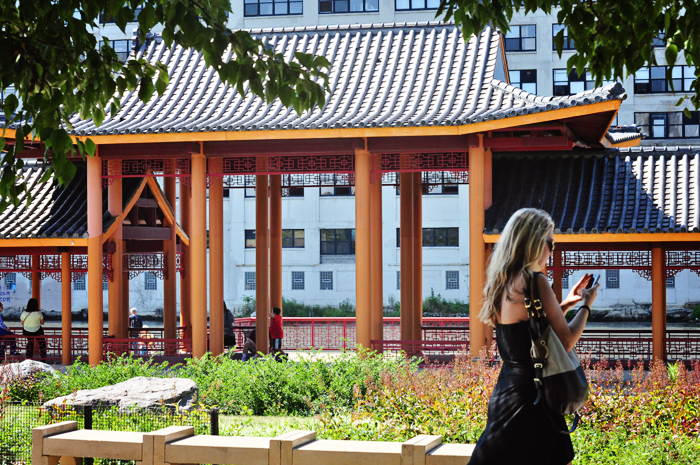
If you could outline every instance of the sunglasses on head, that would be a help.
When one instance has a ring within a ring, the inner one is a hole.
[[[553,238],[552,240],[546,240],[546,243],[550,251],[551,252],[553,252],[555,250],[556,246],[556,242]]]

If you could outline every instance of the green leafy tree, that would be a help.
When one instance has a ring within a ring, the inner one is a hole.
[[[75,166],[68,158],[78,154],[82,157],[95,155],[95,143],[90,140],[74,140],[69,136],[71,115],[77,114],[84,119],[92,118],[98,127],[109,113],[114,116],[120,109],[120,98],[124,92],[138,89],[138,96],[145,103],[157,92],[162,95],[169,81],[166,65],[132,57],[125,63],[120,59],[107,38],[100,37],[99,22],[110,17],[124,34],[129,22],[138,20],[140,42],[144,44],[147,32],[158,25],[162,25],[162,39],[168,47],[177,44],[201,52],[207,64],[215,69],[222,80],[235,87],[242,93],[246,82],[252,92],[269,102],[278,97],[285,106],[291,106],[299,113],[324,104],[328,87],[326,71],[330,65],[325,58],[297,52],[290,61],[245,31],[232,31],[227,28],[227,12],[231,11],[229,0],[22,0],[1,2],[0,7],[0,87],[3,92],[2,110],[5,117],[0,147],[2,158],[0,162],[0,212],[11,203],[17,205],[27,185],[16,175],[23,166],[21,155],[29,149],[24,139],[28,137],[44,150],[43,161],[52,163],[43,181],[53,172],[59,183],[64,184],[74,176]],[[8,128],[15,128],[14,141],[6,137]],[[224,59],[229,46],[233,53],[229,60]]]
[[[657,65],[654,42],[660,41],[666,44],[665,57],[668,65],[667,78],[671,83],[671,67],[677,63],[679,55],[684,55],[687,66],[695,66],[695,76],[688,99],[696,109],[700,107],[699,88],[700,70],[700,4],[695,0],[594,0],[443,0],[436,15],[455,20],[467,38],[492,23],[503,31],[509,31],[509,23],[514,13],[523,10],[525,14],[539,10],[556,16],[557,22],[567,27],[569,41],[573,40],[575,51],[566,63],[568,72],[575,68],[580,75],[586,67],[595,78],[597,87],[605,80],[622,79],[644,67]],[[557,52],[561,57],[564,43],[563,29],[553,38]],[[685,96],[678,101],[678,106],[685,100]]]

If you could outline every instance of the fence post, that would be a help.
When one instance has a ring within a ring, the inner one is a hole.
[[[218,436],[219,434],[219,410],[216,408],[214,408],[210,410],[210,435],[214,436]]]
[[[92,406],[84,406],[84,429],[89,430],[93,430],[93,410]],[[85,458],[83,463],[86,465],[93,465],[95,459],[91,458]]]

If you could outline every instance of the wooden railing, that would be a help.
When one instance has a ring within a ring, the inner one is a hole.
[[[88,430],[78,430],[77,422],[70,421],[32,429],[32,465],[38,465],[73,464],[82,463],[83,458],[94,458],[124,460],[133,460],[139,465],[197,464],[218,464],[242,463],[248,465],[321,465],[325,464],[352,465],[367,463],[386,465],[465,465],[470,459],[475,446],[467,444],[443,444],[440,436],[419,435],[403,443],[390,442],[318,440],[314,431],[293,431],[274,438],[260,437],[237,437],[194,435],[194,428],[190,426],[175,426],[148,433]]]

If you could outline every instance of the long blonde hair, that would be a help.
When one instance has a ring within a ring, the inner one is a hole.
[[[549,231],[554,225],[553,221],[548,213],[542,210],[531,208],[524,208],[515,212],[508,221],[502,234],[498,241],[492,254],[487,269],[483,304],[479,317],[484,323],[495,326],[501,311],[501,304],[504,293],[508,296],[508,288],[516,277],[521,276],[527,280],[532,274],[531,268],[537,265],[546,246],[546,237]]]

